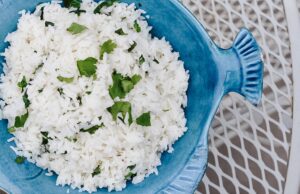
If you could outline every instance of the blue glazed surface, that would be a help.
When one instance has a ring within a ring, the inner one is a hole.
[[[253,104],[258,104],[262,91],[263,66],[260,56],[260,49],[252,35],[245,29],[241,30],[233,44],[233,47],[226,50],[218,47],[211,41],[204,29],[188,11],[176,0],[124,0],[129,3],[141,3],[144,10],[150,15],[149,24],[153,27],[152,34],[159,37],[166,37],[176,51],[180,53],[181,58],[185,63],[185,67],[190,73],[188,93],[188,105],[185,110],[188,130],[186,134],[175,143],[173,154],[164,153],[162,157],[162,164],[159,168],[159,176],[151,175],[142,182],[136,185],[129,184],[120,194],[136,194],[168,193],[173,194],[186,193],[192,193],[204,174],[207,162],[208,149],[207,140],[208,130],[212,119],[223,96],[230,92],[238,92]],[[11,137],[7,131],[7,123],[3,119],[0,123],[0,187],[13,194],[39,194],[66,193],[67,187],[56,187],[55,182],[56,177],[47,177],[41,169],[27,162],[22,165],[15,164],[14,160],[16,156],[9,147],[12,143],[7,143],[7,139]],[[24,9],[32,11],[41,0],[28,0],[24,1],[0,0],[0,53],[9,45],[3,43],[6,34],[16,29],[19,10]],[[96,193],[109,193],[104,188]],[[71,190],[70,193],[80,193],[76,190]],[[0,58],[1,64],[4,59]]]

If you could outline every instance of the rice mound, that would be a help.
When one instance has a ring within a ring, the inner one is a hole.
[[[165,151],[172,152],[172,145],[186,130],[186,120],[183,108],[187,103],[186,91],[188,86],[188,72],[184,70],[183,62],[179,60],[179,54],[172,51],[172,47],[164,38],[160,39],[151,36],[150,29],[144,17],[145,11],[136,8],[134,4],[116,3],[108,7],[103,7],[100,14],[93,14],[94,10],[98,4],[89,0],[83,0],[80,9],[87,11],[79,16],[55,2],[38,5],[34,13],[22,11],[17,30],[7,36],[5,40],[11,44],[3,54],[6,60],[4,67],[4,73],[1,77],[0,91],[2,118],[8,120],[8,126],[12,129],[13,139],[16,145],[13,149],[17,155],[25,157],[29,161],[44,169],[57,174],[57,185],[70,185],[73,189],[77,188],[83,191],[93,192],[100,188],[106,188],[110,191],[115,190],[119,191],[125,188],[127,180],[131,179],[134,184],[139,183],[152,173],[158,174],[157,166],[161,165],[160,156]],[[119,97],[112,99],[109,89],[113,83],[112,75],[115,71],[124,76],[140,75],[141,79],[123,99]],[[133,121],[130,125],[128,113],[123,120],[120,113],[115,121],[107,108],[112,106],[116,101],[125,101],[130,102]],[[78,60],[83,60],[89,57],[97,59],[97,70],[93,77],[81,76],[76,65]],[[118,46],[110,53],[104,53],[101,60],[98,47],[108,40],[112,40]],[[134,120],[145,112],[149,112],[151,116],[151,126],[141,126]],[[80,33],[75,35],[66,30],[73,23],[84,25],[87,29]],[[28,113],[28,117],[23,127],[14,127],[16,118]],[[93,134],[81,131],[93,126],[101,126]],[[74,78],[70,84],[59,80],[57,76]],[[18,85],[25,76],[28,85],[22,90]],[[25,107],[24,98],[25,92],[30,103],[29,107]],[[123,35],[115,33],[116,29],[123,29]],[[136,21],[141,31],[137,32],[134,26]],[[129,48],[136,42],[135,48],[129,52]],[[51,22],[47,27],[45,21]],[[43,10],[43,20],[40,19]]]

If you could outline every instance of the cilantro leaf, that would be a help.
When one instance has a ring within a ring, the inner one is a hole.
[[[159,61],[155,58],[154,57],[153,61],[158,64],[159,64]]]
[[[27,108],[28,108],[31,103],[28,98],[28,96],[27,91],[26,91],[23,96],[22,99],[23,97],[23,101],[26,109]]]
[[[57,90],[61,96],[62,95],[64,94],[63,89],[64,88],[57,88]]]
[[[95,14],[100,14],[101,13],[101,9],[104,7],[108,7],[112,6],[115,2],[118,2],[118,0],[106,0],[102,2],[95,8],[94,13]]]
[[[103,122],[101,125],[97,125],[89,128],[87,129],[80,129],[80,132],[87,132],[91,134],[95,134],[96,131],[100,128],[104,127],[104,126]]]
[[[109,87],[109,93],[113,100],[114,99],[117,97],[120,97],[121,99],[125,97],[127,93],[129,93],[140,80],[141,80],[141,76],[139,75],[135,75],[131,78],[127,76],[125,77],[115,71],[114,71],[112,75],[113,83],[114,84]]]
[[[144,113],[136,119],[136,123],[139,125],[144,126],[151,126],[151,121],[150,112],[146,112],[148,113]]]
[[[10,133],[14,133],[16,131],[14,126],[13,126],[9,128],[8,129],[9,134]]]
[[[17,156],[15,160],[16,163],[19,164],[23,164],[25,160],[25,157],[21,156]]]
[[[112,53],[117,46],[117,44],[115,43],[110,39],[106,41],[101,45],[100,46],[100,59],[103,60],[104,53],[110,54],[111,53]]]
[[[67,31],[74,35],[78,34],[86,30],[87,28],[86,26],[78,24],[79,23],[72,23],[70,27],[66,29],[68,30]]]
[[[80,5],[82,1],[80,0],[63,0],[64,6],[67,8],[73,7],[76,8],[80,8]]]
[[[128,52],[130,52],[134,50],[134,49],[137,45],[138,44],[134,41],[132,45],[131,45],[129,49],[128,47]]]
[[[143,55],[142,54],[139,58],[139,65],[142,65],[145,61],[145,59]]]
[[[80,16],[81,13],[86,13],[86,10],[82,10],[78,8],[78,9],[70,11],[69,13],[74,13],[78,16]]]
[[[28,111],[26,114],[19,116],[18,115],[15,119],[15,124],[13,125],[17,128],[22,127],[24,126],[27,119],[29,115]]]
[[[120,28],[114,32],[117,34],[120,35],[126,35],[128,34],[124,32],[122,28]]]
[[[127,113],[128,115],[128,121],[129,125],[133,122],[132,119],[131,108],[131,104],[128,102],[124,101],[120,101],[118,102],[114,102],[116,103],[112,106],[108,108],[107,107],[108,112],[110,112],[112,116],[114,121],[118,120],[117,119],[118,114],[121,113],[123,121],[125,118]]]
[[[40,12],[41,10],[40,19],[40,20],[44,20],[44,7],[41,7]]]
[[[21,88],[22,93],[24,90],[24,88],[28,87],[27,86],[27,82],[25,77],[24,75],[22,79],[19,83],[18,81],[18,84],[17,84],[19,88]]]
[[[51,26],[55,26],[55,24],[54,23],[49,21],[45,21],[45,25],[46,27]]]
[[[136,19],[134,22],[134,27],[135,31],[139,33],[140,31],[141,33],[141,28]]]
[[[68,83],[72,83],[74,79],[74,77],[67,78],[67,77],[58,76],[57,79],[62,82]]]
[[[100,165],[98,165],[94,170],[93,174],[92,172],[92,177],[93,177],[101,173]]]
[[[77,65],[79,72],[81,76],[91,77],[92,76],[96,73],[97,67],[95,64],[97,63],[97,59],[96,59],[92,57],[89,57],[84,60],[79,60],[77,61]]]
[[[44,145],[48,144],[49,140],[53,140],[52,139],[51,137],[48,137],[48,134],[50,133],[46,132],[41,132],[42,136],[42,145]]]
[[[131,78],[132,83],[135,85],[143,78],[139,75],[136,74],[132,76],[134,77]]]

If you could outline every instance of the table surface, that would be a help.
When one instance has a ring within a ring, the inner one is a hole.
[[[287,174],[292,133],[293,119],[293,70],[287,21],[285,16],[283,2],[279,0],[182,0],[183,4],[191,11],[209,32],[210,36],[214,39],[216,43],[225,48],[230,47],[235,36],[241,27],[246,27],[252,31],[263,51],[263,58],[265,62],[264,92],[261,104],[257,107],[252,106],[241,97],[234,94],[225,97],[213,121],[209,136],[209,161],[207,171],[198,189],[202,193],[283,193]]]

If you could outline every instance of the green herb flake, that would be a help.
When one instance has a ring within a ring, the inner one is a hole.
[[[57,79],[62,82],[68,83],[72,83],[74,79],[74,77],[67,78],[67,77],[58,76]]]
[[[136,119],[136,123],[139,125],[144,126],[151,126],[151,121],[150,112],[146,112],[148,113],[144,113]]]
[[[25,77],[24,75],[22,79],[19,83],[18,81],[18,84],[17,84],[19,88],[21,88],[22,93],[24,90],[24,88],[28,87],[27,86],[27,82]]]
[[[139,75],[136,74],[132,76],[134,77],[131,78],[132,83],[135,85],[143,78]]]
[[[129,102],[124,101],[120,101],[118,102],[114,102],[116,103],[112,106],[106,109],[110,112],[112,116],[114,121],[116,121],[118,117],[118,114],[121,113],[123,121],[125,118],[127,113],[128,115],[128,122],[130,126],[132,122],[131,105]]]
[[[137,175],[137,174],[130,171],[125,177],[125,180],[133,180],[131,179]]]
[[[61,96],[62,95],[64,94],[63,89],[64,88],[58,88],[57,90]]]
[[[15,119],[15,124],[13,125],[17,128],[24,127],[26,121],[29,115],[28,111],[26,114],[19,116],[18,115]]]
[[[90,91],[86,91],[86,94],[89,95],[93,92]]]
[[[135,31],[139,33],[140,31],[141,33],[141,28],[136,19],[134,22],[134,27]]]
[[[47,136],[50,134],[47,132],[41,132],[42,136],[42,145],[44,145],[48,144],[49,140],[52,140],[52,138]]]
[[[12,134],[12,133],[16,132],[16,130],[14,126],[13,126],[9,128],[8,127],[8,132]]]
[[[100,46],[100,59],[103,60],[104,53],[110,54],[111,53],[112,53],[117,46],[117,44],[115,43],[110,39],[106,41]]]
[[[68,13],[74,13],[78,16],[82,15],[80,14],[82,13],[86,13],[86,10],[76,9],[77,10],[73,10]]]
[[[100,165],[98,165],[94,170],[92,174],[92,178],[93,177],[101,173]]]
[[[19,164],[23,164],[25,161],[25,157],[21,156],[17,156],[15,160],[16,163]]]
[[[81,60],[77,61],[77,65],[79,72],[81,76],[91,77],[96,73],[97,67],[96,65],[98,61],[96,61],[98,60],[92,57],[88,57],[90,58],[86,58],[85,60]]]
[[[114,84],[109,87],[109,93],[113,100],[114,99],[117,97],[120,97],[121,99],[125,97],[127,93],[129,93],[139,81],[141,78],[141,76],[137,75],[135,75],[131,78],[127,76],[125,77],[115,71],[114,71],[112,75],[113,83]]]
[[[128,48],[128,52],[130,52],[134,50],[134,49],[137,45],[138,44],[134,41],[132,45]]]
[[[136,164],[128,166],[129,170],[133,170],[136,166]]]
[[[159,64],[159,61],[155,58],[154,57],[153,61],[158,64]]]
[[[103,122],[101,125],[97,125],[89,128],[87,129],[80,129],[80,132],[87,132],[91,134],[95,134],[96,131],[100,128],[104,127],[104,126]]]
[[[88,28],[85,26],[81,25],[77,23],[72,23],[70,27],[66,29],[68,30],[67,31],[74,35],[78,34],[86,30]]]
[[[55,24],[54,23],[49,21],[45,21],[45,25],[46,27],[51,26],[55,26]]]
[[[145,61],[145,59],[143,55],[142,54],[139,58],[139,65],[142,65]]]
[[[41,93],[43,92],[43,89],[39,89],[38,92]]]
[[[28,96],[27,91],[26,91],[23,96],[22,98],[26,109],[27,108],[28,108],[31,103],[28,98]]]
[[[79,94],[76,99],[79,103],[80,107],[82,104],[82,98]]]
[[[37,74],[36,73],[39,69],[43,67],[44,64],[43,63],[38,65],[33,73],[33,74]]]
[[[44,7],[41,7],[40,12],[41,10],[40,19],[40,20],[44,20]]]
[[[124,32],[122,28],[120,28],[114,32],[117,34],[120,35],[126,35],[128,34]]]
[[[71,142],[75,142],[73,143],[77,142],[78,139],[75,137],[66,137],[64,138]]]
[[[73,8],[78,8],[79,10],[81,2],[83,1],[80,0],[63,0],[64,5],[66,8],[75,7]]]
[[[102,2],[95,8],[94,13],[95,14],[100,14],[101,13],[101,9],[104,7],[108,7],[112,6],[115,2],[118,2],[118,0],[106,0]]]

